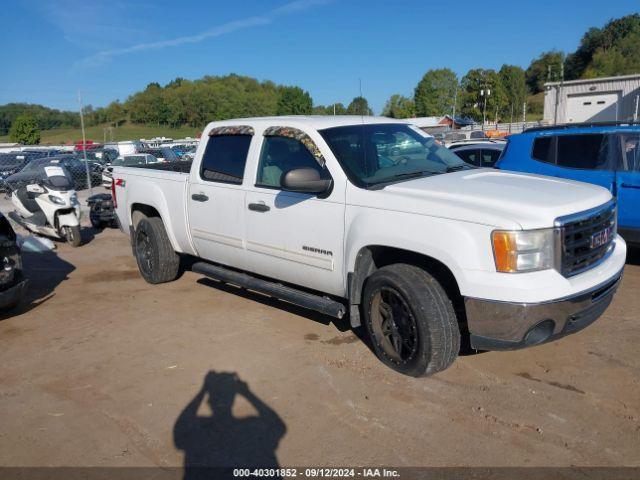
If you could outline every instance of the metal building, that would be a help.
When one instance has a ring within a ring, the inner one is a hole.
[[[613,121],[631,121],[639,119],[640,97],[640,74],[558,82],[545,83],[544,121],[551,124],[558,123],[604,122]]]

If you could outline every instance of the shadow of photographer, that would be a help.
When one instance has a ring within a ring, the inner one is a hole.
[[[276,455],[278,445],[287,428],[279,415],[250,390],[247,384],[234,373],[210,371],[205,377],[202,387],[176,420],[173,432],[174,442],[177,448],[184,451],[184,479],[210,478],[211,474],[205,467],[277,468],[279,466]],[[243,397],[256,411],[257,415],[242,417],[235,417],[232,410],[237,397]],[[205,400],[211,411],[211,415],[205,416],[199,415],[198,411]]]

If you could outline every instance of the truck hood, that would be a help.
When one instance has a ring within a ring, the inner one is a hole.
[[[391,185],[377,191],[368,191],[378,198],[372,203],[381,208],[434,216],[488,225],[506,229],[531,229],[552,227],[556,218],[590,209],[602,205],[611,199],[611,193],[602,187],[574,181],[544,176],[486,169],[466,171],[430,176]],[[373,199],[366,199],[370,204]]]

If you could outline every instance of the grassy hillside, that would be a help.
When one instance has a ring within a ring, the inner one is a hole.
[[[118,127],[112,129],[113,141],[128,140],[161,136],[175,138],[194,137],[201,132],[201,128],[182,127],[175,129],[163,126],[153,126],[126,123]],[[82,131],[78,128],[58,128],[54,129],[41,131],[41,144],[63,144],[67,142],[74,142],[82,139]],[[88,139],[98,142],[104,142],[104,129],[108,125],[99,125],[86,128],[86,135]],[[10,142],[8,136],[0,136],[0,142]],[[107,131],[107,140],[110,140],[109,131]]]

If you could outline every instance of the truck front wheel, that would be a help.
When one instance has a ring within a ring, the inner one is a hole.
[[[460,347],[460,334],[455,313],[450,299],[438,281],[425,271],[415,266],[404,264],[394,264],[381,268],[373,273],[366,282],[363,295],[363,303],[365,326],[376,354],[381,361],[398,372],[415,377],[430,375],[448,368],[455,361]]]
[[[179,276],[180,261],[180,257],[174,250],[171,244],[162,221],[159,217],[147,217],[140,220],[136,227],[133,240],[134,244],[134,250],[139,270],[142,276],[148,283],[155,284],[167,282],[175,280]]]

